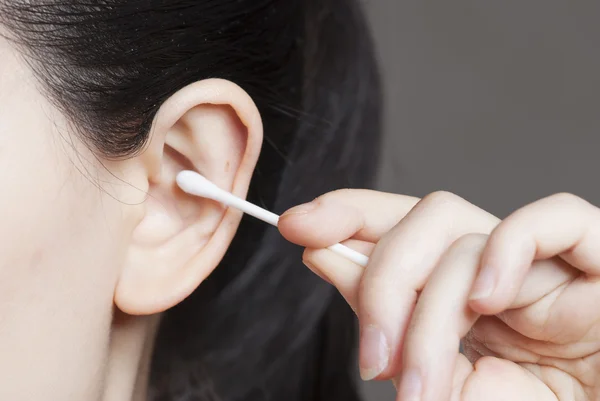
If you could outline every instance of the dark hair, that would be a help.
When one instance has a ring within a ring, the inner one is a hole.
[[[328,191],[347,186],[367,187],[373,176],[378,154],[380,121],[379,82],[370,35],[357,0],[0,0],[0,22],[8,29],[9,37],[21,48],[47,94],[71,120],[88,144],[106,157],[128,157],[143,149],[155,112],[170,95],[191,82],[212,77],[228,79],[240,85],[254,98],[264,119],[266,141],[249,193],[250,200],[278,212]],[[319,280],[300,264],[301,250],[283,241],[276,231],[245,217],[232,246],[221,265],[190,298],[164,315],[154,351],[151,379],[151,398],[162,401],[205,400],[349,401],[359,399],[353,377],[354,315],[333,288]]]

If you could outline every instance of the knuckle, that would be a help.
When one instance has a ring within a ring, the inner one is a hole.
[[[435,207],[452,207],[458,203],[461,199],[459,196],[447,191],[436,191],[425,196],[421,201],[423,204]]]
[[[462,236],[455,240],[451,246],[451,250],[462,251],[478,251],[482,250],[485,246],[488,240],[489,236],[484,234],[474,233],[470,233]]]
[[[576,204],[580,204],[585,202],[582,198],[578,196],[571,193],[566,192],[562,192],[550,196],[549,199],[553,202],[555,202],[559,204],[565,204],[569,205]]]
[[[317,200],[322,202],[327,201],[340,199],[344,199],[350,196],[354,195],[360,191],[360,190],[348,188],[344,188],[340,189],[334,190],[318,197]]]
[[[407,298],[407,294],[396,290],[392,290],[390,287],[386,287],[379,292],[360,293],[358,297],[358,309],[360,312],[360,316],[363,321],[378,323],[382,326],[388,325],[390,320],[394,320],[403,311],[402,305],[406,304],[405,298]]]
[[[406,288],[399,282],[401,281],[398,272],[393,271],[389,271],[385,274],[378,272],[375,274],[365,274],[360,281],[358,288],[359,296],[359,302],[366,311],[377,311],[383,308],[387,308],[392,306],[398,304],[398,300],[404,297]]]

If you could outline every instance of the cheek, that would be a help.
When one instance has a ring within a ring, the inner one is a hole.
[[[1,130],[0,149],[0,373],[0,399],[20,399],[26,393],[33,399],[57,400],[72,399],[89,399],[90,390],[99,385],[110,328],[116,272],[123,256],[116,237],[116,225],[111,222],[116,214],[116,206],[105,205],[98,189],[75,168],[76,157],[69,158],[48,126],[32,117],[19,127],[15,124],[8,130]]]

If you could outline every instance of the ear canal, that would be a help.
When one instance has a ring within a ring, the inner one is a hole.
[[[189,170],[185,170],[177,174],[176,181],[181,189],[188,194],[218,201],[222,196],[223,191],[207,179],[198,173]]]

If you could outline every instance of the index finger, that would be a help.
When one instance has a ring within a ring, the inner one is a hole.
[[[289,241],[305,247],[314,248],[324,248],[350,238],[370,242],[377,242],[381,237],[398,223],[418,202],[419,198],[369,190],[347,189],[331,192],[320,197],[309,203],[298,206],[287,211],[281,216],[279,223],[279,229],[282,235]]]

